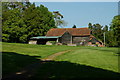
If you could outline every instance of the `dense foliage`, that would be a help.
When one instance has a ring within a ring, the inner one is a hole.
[[[24,2],[14,2],[8,3],[10,2],[5,2],[1,5],[3,6],[2,13],[2,40],[8,42],[26,42],[28,41],[30,37],[35,36],[41,36],[45,35],[47,31],[51,28],[56,28],[53,14],[51,13],[53,12],[48,11],[48,8],[47,8],[42,5],[36,7],[34,3],[26,2],[22,3]]]
[[[114,17],[112,21],[111,28],[114,33],[114,37],[116,40],[118,46],[120,47],[120,15],[118,15]]]
[[[120,38],[120,33],[119,35],[120,31],[120,15],[116,16],[115,16],[112,21],[110,26],[108,27],[107,25],[103,26],[99,24],[95,24],[89,23],[88,25],[89,27],[92,31],[92,33],[95,37],[103,42],[104,42],[104,35],[105,37],[105,45],[108,46],[119,46],[120,42],[119,38],[120,40],[119,36]]]

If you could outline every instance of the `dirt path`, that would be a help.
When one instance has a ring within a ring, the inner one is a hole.
[[[33,64],[29,65],[19,72],[17,72],[6,77],[1,80],[28,80],[33,76],[34,76],[37,71],[36,72],[37,68],[40,68],[41,67],[43,63],[51,61],[53,61],[56,57],[61,55],[67,52],[71,51],[73,50],[66,50],[68,51],[64,51],[56,53],[51,55],[46,58],[42,59],[39,61]]]
[[[68,52],[72,50],[68,50],[66,51],[59,52],[49,56],[46,58],[42,59],[43,61],[50,60],[54,60],[56,57]]]

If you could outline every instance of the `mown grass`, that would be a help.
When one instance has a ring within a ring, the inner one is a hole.
[[[93,78],[91,77],[98,78],[111,77],[115,78],[117,77],[118,79],[118,56],[114,53],[117,53],[118,48],[110,48],[102,47],[104,48],[96,47],[83,47],[77,46],[79,47],[63,46],[58,46],[54,45],[50,46],[46,45],[33,45],[27,44],[9,43],[4,43],[3,41],[2,45],[2,49],[3,69],[3,77],[7,75],[20,70],[26,66],[30,64],[34,63],[41,60],[41,59],[58,52],[66,50],[74,49],[73,51],[69,52],[68,52],[57,57],[56,57],[54,61],[46,62],[44,62],[38,70],[37,69],[36,75],[31,78],[37,80],[42,79],[40,80],[55,78],[64,79],[81,78]]]
[[[27,44],[11,43],[7,43],[3,42],[2,45],[2,60],[3,64],[2,62],[3,70],[3,76],[11,73],[14,72],[21,70],[22,68],[28,65],[40,60],[41,59],[46,57],[52,54],[62,51],[77,48],[75,47],[62,46],[58,46],[52,45],[53,46],[43,45],[37,45]]]
[[[32,56],[38,56],[38,59],[44,58],[52,54],[62,51],[76,48],[77,47],[65,46],[49,45],[40,45],[26,44],[12,43],[4,43],[3,41],[2,46],[2,52],[15,52],[19,54],[27,55]]]
[[[67,53],[63,54],[60,56],[56,57],[56,60],[54,61],[44,63],[40,69],[38,69],[38,71],[35,77],[32,78],[37,79],[47,79],[45,78],[52,79],[65,79],[63,80],[76,79],[74,78],[78,79],[80,78],[81,80],[88,79],[102,79],[100,80],[107,79],[119,79],[120,77],[118,71],[118,56],[115,54],[118,50],[118,48],[114,48],[100,47],[80,47],[80,48]]]
[[[118,50],[118,48],[114,48],[100,47],[81,47],[81,48],[67,53],[62,55],[63,56],[58,56],[56,60],[59,61],[68,61],[74,63],[85,65],[94,67],[103,69],[110,70],[116,72],[118,72],[118,56],[116,54]]]

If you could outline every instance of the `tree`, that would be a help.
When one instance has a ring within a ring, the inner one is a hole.
[[[89,23],[88,26],[88,27],[91,31],[91,34],[97,38],[97,39],[102,41],[103,43],[104,39],[103,34],[104,32],[102,28],[104,27],[98,23],[96,24]]]
[[[114,31],[112,30],[108,30],[110,31],[106,32],[106,45],[112,47],[117,46],[116,39],[114,35]]]
[[[114,32],[114,36],[115,36],[117,42],[117,46],[119,46],[120,48],[120,15],[117,15],[116,17],[115,15],[111,23],[111,28]]]
[[[3,41],[16,42],[20,41],[19,40],[19,38],[21,34],[20,35],[21,29],[21,24],[23,24],[23,23],[22,19],[20,15],[21,15],[19,8],[15,5],[17,5],[17,3],[4,3],[6,4],[2,3],[4,4],[3,7],[3,14],[2,12],[3,16],[3,20],[2,18],[3,25],[2,29],[3,37],[2,36]]]
[[[106,24],[105,27],[103,29],[104,32],[108,32],[108,26]]]
[[[89,22],[88,27],[91,31],[91,34],[93,34],[93,26],[91,22],[90,24]]]
[[[88,25],[92,32],[92,36],[93,35],[98,39],[103,40],[103,33],[102,29],[103,25],[102,27],[101,25],[97,23],[98,24],[93,24],[93,26],[90,22]]]
[[[75,26],[74,24],[72,28],[76,28],[76,24]]]
[[[63,28],[63,27],[67,25],[67,21],[66,23],[63,19],[62,21],[63,15],[60,14],[59,11],[53,11],[55,22],[55,26],[58,27],[59,26]]]
[[[117,42],[120,40],[118,39],[119,37],[118,38],[120,31],[119,33],[120,28],[118,27],[119,25],[117,24],[120,24],[120,18],[117,17],[119,16],[115,16],[114,19],[113,19],[111,24],[110,27],[106,25],[103,27],[103,26],[99,24],[95,24],[91,25],[93,24],[91,23],[88,24],[88,28],[91,29],[92,33],[92,35],[96,36],[95,37],[103,42],[104,42],[104,37],[103,33],[105,33],[105,45],[108,46],[115,47],[113,46],[118,46]]]
[[[88,28],[92,30],[93,28],[92,23],[89,23],[88,26]]]
[[[56,28],[53,14],[51,13],[53,12],[48,11],[48,8],[47,8],[42,5],[36,7],[34,3],[32,4],[28,2],[20,3],[14,2],[10,3],[6,2],[7,3],[3,3],[3,11],[2,15],[3,13],[2,20],[3,25],[2,32],[3,34],[2,39],[3,41],[12,42],[26,42],[28,41],[30,37],[35,36],[41,36],[45,35],[47,31],[51,28]]]

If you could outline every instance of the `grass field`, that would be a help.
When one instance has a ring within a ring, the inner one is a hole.
[[[118,56],[114,53],[117,53],[118,49],[117,48],[95,47],[80,47],[80,48],[64,54],[60,56],[57,57],[55,61],[51,62],[49,62],[43,65],[41,69],[39,69],[37,74],[35,78],[37,79],[44,78],[46,77],[46,75],[50,78],[59,78],[64,79],[64,78],[68,79],[77,78],[119,78],[118,73],[117,75],[118,71]],[[47,67],[48,66],[50,67]],[[40,75],[42,76],[39,76]]]
[[[11,73],[14,72],[18,71],[29,64],[31,64],[39,60],[37,60],[38,59],[40,60],[41,59],[46,57],[52,54],[62,51],[77,48],[75,47],[61,46],[57,46],[53,45],[55,46],[40,45],[23,44],[13,43],[4,43],[3,41],[2,46],[2,51],[3,67],[3,75],[6,75]]]
[[[83,47],[77,46],[79,47],[63,46],[58,46],[52,45],[54,46],[40,45],[31,45],[27,44],[9,43],[2,43],[3,61],[3,76],[9,74],[13,72],[19,71],[19,70],[27,65],[35,62],[50,55],[61,51],[68,50],[74,50],[70,52],[68,52],[59,56],[53,61],[48,62],[43,64],[42,67],[37,70],[38,71],[34,77],[33,78],[37,80],[38,79],[55,78],[59,78],[64,79],[64,78],[68,79],[75,78],[89,78],[93,77],[95,78],[102,77],[100,78],[109,77],[118,77],[118,56],[114,53],[117,53],[118,48],[110,48],[102,47],[104,48],[96,47]]]
[[[11,43],[2,43],[2,51],[5,52],[15,52],[19,54],[27,55],[32,56],[39,56],[37,58],[39,59],[44,58],[52,54],[62,51],[71,49],[75,49],[77,47],[63,46],[49,45],[39,45],[29,44],[25,44]]]
[[[74,51],[68,52],[70,53],[63,54],[63,55],[58,57],[56,60],[61,61],[68,61],[74,63],[81,64],[89,66],[93,66],[97,68],[100,68],[110,70],[116,72],[118,72],[118,56],[114,53],[117,53],[117,50],[119,49],[115,48],[104,48],[100,47],[102,48],[98,47],[81,47],[81,48]]]

